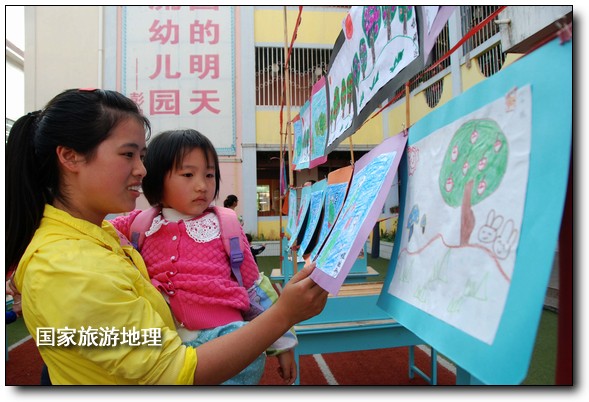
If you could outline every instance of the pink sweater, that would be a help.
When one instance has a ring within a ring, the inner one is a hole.
[[[174,315],[181,325],[191,330],[207,329],[243,320],[241,313],[249,309],[249,300],[247,291],[259,277],[259,271],[249,248],[245,247],[241,271],[244,287],[239,285],[232,274],[228,257],[223,246],[216,216],[208,209],[203,215],[188,220],[170,221],[163,218],[161,213],[156,217],[146,235],[141,254],[145,260],[152,283],[167,297]],[[141,210],[135,210],[128,215],[115,218],[112,223],[122,233],[128,235],[131,223]],[[242,240],[247,244],[246,237],[242,230]]]

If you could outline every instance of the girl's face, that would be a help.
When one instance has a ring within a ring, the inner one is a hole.
[[[76,211],[73,215],[86,219],[99,225],[107,214],[112,213],[128,212],[135,208],[136,200],[140,195],[141,182],[146,173],[142,160],[146,150],[145,132],[143,125],[133,118],[129,118],[120,122],[113,130],[110,136],[99,145],[93,158],[88,160],[82,156],[77,177],[71,184],[71,188],[66,190]]]
[[[168,208],[172,208],[185,215],[196,216],[202,214],[207,207],[213,202],[216,189],[215,168],[212,164],[213,158],[209,157],[209,166],[204,152],[201,148],[195,148],[187,153],[184,158],[179,169],[175,167],[171,170],[164,180],[164,184],[162,206]]]

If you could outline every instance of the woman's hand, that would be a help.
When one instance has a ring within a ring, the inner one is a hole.
[[[325,306],[328,296],[328,292],[323,289],[312,280],[309,276],[315,267],[315,262],[312,262],[294,275],[284,288],[276,304],[284,311],[285,316],[291,318],[293,325],[310,318],[320,313]]]

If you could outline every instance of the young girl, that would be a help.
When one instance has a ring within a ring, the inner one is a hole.
[[[162,293],[170,305],[176,321],[178,332],[186,345],[198,346],[223,334],[233,331],[247,324],[243,317],[250,309],[249,290],[263,284],[270,300],[276,300],[278,296],[265,276],[261,275],[248,246],[243,249],[244,257],[240,270],[244,286],[239,285],[232,272],[228,257],[222,242],[219,219],[210,207],[219,194],[220,175],[218,158],[215,148],[209,139],[195,130],[179,130],[164,132],[155,137],[149,145],[144,161],[148,173],[143,182],[143,191],[150,205],[160,207],[161,211],[146,228],[145,238],[141,251],[153,283]],[[284,335],[278,350],[270,348],[268,355],[277,355],[280,365],[279,371],[285,383],[293,383],[296,377],[296,365],[292,348],[297,344],[293,331]],[[262,354],[247,369],[225,383],[234,385],[257,384],[263,374],[266,355]],[[131,225],[141,211],[137,210],[128,215],[115,218],[112,223],[122,233],[129,234]],[[248,245],[245,234],[239,225],[243,244]]]
[[[132,100],[112,90],[72,89],[57,95],[42,110],[27,114],[16,121],[10,132],[6,147],[6,240],[5,273],[16,270],[10,282],[22,296],[22,315],[46,365],[53,384],[103,385],[130,384],[218,384],[238,374],[295,324],[322,312],[328,294],[307,277],[314,267],[305,268],[292,278],[274,304],[244,327],[194,348],[182,344],[168,306],[161,294],[150,282],[143,259],[133,247],[120,239],[113,226],[104,219],[107,214],[131,211],[135,206],[146,170],[142,162],[149,123]]]

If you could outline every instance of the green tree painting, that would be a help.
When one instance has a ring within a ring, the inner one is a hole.
[[[320,136],[321,137],[325,135],[326,134],[327,126],[327,122],[326,115],[323,111],[315,121],[314,129],[314,132],[316,136]]]
[[[334,125],[334,128],[337,127],[336,122],[337,124],[337,119],[339,111],[340,105],[340,96],[339,87],[336,86],[334,90],[333,98],[333,102],[331,106],[332,121]]]
[[[461,207],[461,221],[460,244],[467,245],[475,225],[475,219],[472,207],[493,193],[499,186],[506,171],[508,156],[508,144],[505,136],[501,129],[495,121],[490,119],[478,119],[468,121],[460,127],[454,135],[445,154],[439,176],[439,188],[444,201],[452,207]]]
[[[387,29],[387,41],[391,41],[391,24],[395,16],[397,6],[381,6],[382,10],[382,16],[383,22],[385,25]]]
[[[376,64],[375,63],[375,48],[374,46],[380,29],[381,17],[381,13],[380,6],[365,6],[363,9],[362,21],[362,25],[364,33],[367,39],[368,46],[371,50],[372,61],[372,65]]]

